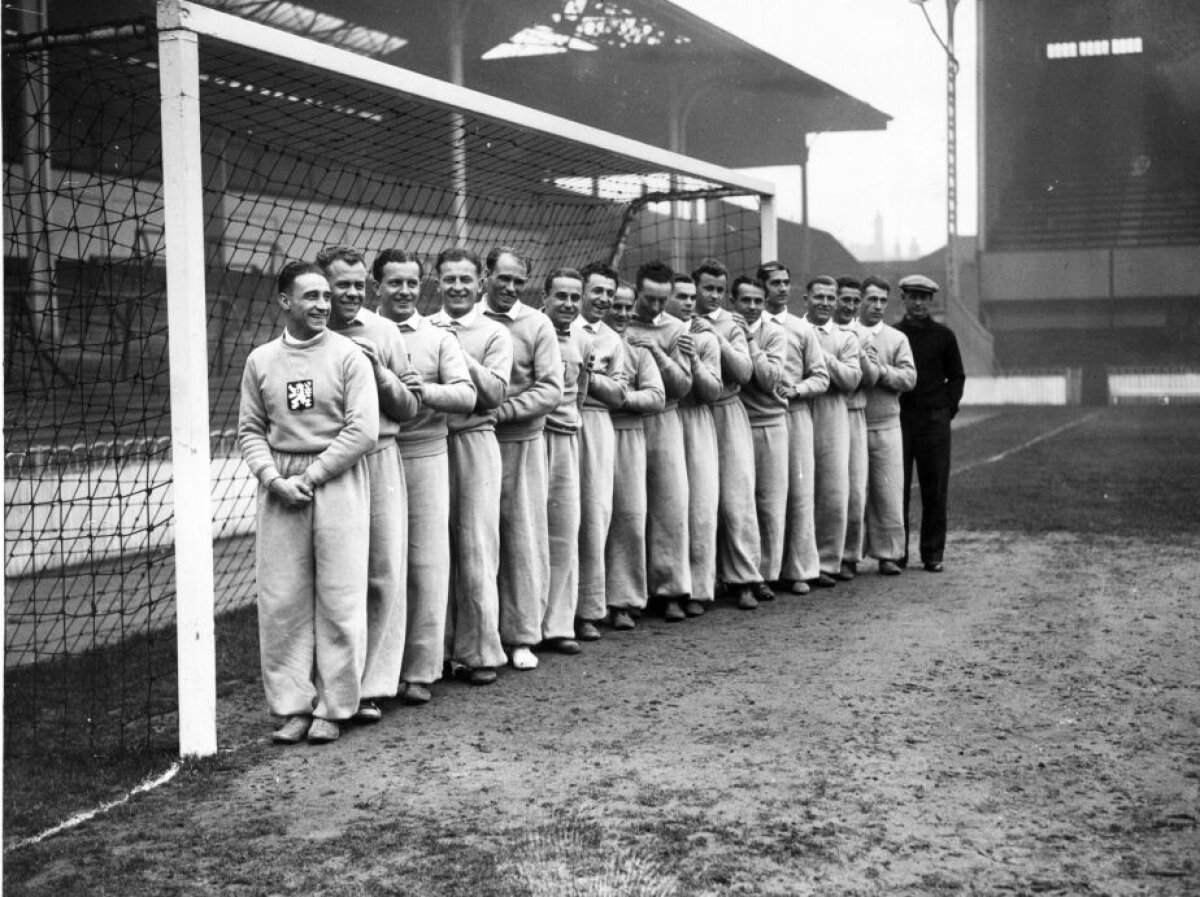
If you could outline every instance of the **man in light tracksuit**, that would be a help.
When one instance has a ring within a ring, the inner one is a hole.
[[[860,321],[871,337],[864,353],[876,371],[875,385],[868,391],[865,413],[868,448],[868,481],[865,529],[865,554],[878,560],[878,572],[883,575],[900,575],[900,561],[905,552],[904,483],[903,446],[900,413],[900,395],[912,391],[918,375],[907,336],[883,321],[890,295],[890,285],[878,277],[867,277],[863,283],[864,295]]]
[[[853,335],[858,342],[861,379],[857,388],[845,396],[849,428],[849,485],[846,534],[840,570],[834,574],[838,580],[851,581],[857,573],[857,565],[863,559],[864,533],[863,529],[868,481],[868,450],[865,412],[868,392],[874,385],[879,372],[867,355],[871,334],[858,320],[862,299],[862,285],[856,278],[840,277],[837,281],[837,295],[832,319],[842,330]]]
[[[659,367],[649,349],[625,343],[624,352],[626,394],[621,408],[613,410],[615,475],[611,526],[608,530],[605,551],[605,589],[611,624],[616,632],[635,629],[635,618],[647,606],[647,518],[648,514],[647,447],[643,418],[660,413],[665,405],[666,393]],[[623,339],[633,315],[636,299],[633,287],[620,282],[604,322]]]
[[[402,425],[417,413],[417,401],[401,378],[411,370],[403,341],[395,327],[364,307],[368,274],[361,252],[349,246],[329,246],[319,252],[315,261],[324,270],[331,289],[330,328],[358,344],[372,365],[379,401],[379,434],[376,447],[367,457],[371,502],[368,587],[365,595],[367,608],[367,649],[359,707],[353,719],[370,724],[382,718],[378,701],[397,695],[405,641],[407,614],[407,509],[405,477],[396,437]]]
[[[764,314],[765,290],[759,282],[740,275],[732,284],[734,307],[748,323],[748,346],[753,364],[753,375],[738,393],[749,420],[752,437],[755,483],[754,496],[759,536],[760,576],[762,587],[775,596],[768,583],[779,580],[783,557],[787,515],[788,475],[788,459],[787,400],[778,392],[784,376],[787,347],[787,335],[783,328]]]
[[[715,599],[719,500],[718,442],[711,405],[721,394],[720,346],[711,324],[696,314],[696,287],[691,275],[677,274],[673,280],[672,293],[666,305],[666,313],[686,324],[695,347],[691,360],[693,388],[680,401],[678,412],[684,438],[688,488],[688,508],[689,560],[692,588],[691,596],[683,605],[685,616],[700,616]]]
[[[366,603],[370,506],[366,455],[376,447],[379,423],[377,391],[371,363],[356,344],[328,330],[330,287],[319,266],[293,261],[279,275],[279,300],[286,328],[282,337],[252,351],[242,378],[238,433],[243,457],[258,482],[256,565],[262,673],[269,709],[288,721],[272,735],[277,743],[328,742],[339,738],[341,724],[357,711],[366,652]]]
[[[607,618],[605,546],[612,518],[615,481],[616,436],[611,415],[623,409],[626,397],[625,347],[622,339],[603,319],[611,308],[617,288],[618,274],[612,267],[602,262],[592,262],[581,270],[584,282],[580,315],[571,323],[571,333],[581,344],[586,341],[591,346],[587,392],[581,408],[580,451],[580,491],[582,496],[579,538],[579,592],[575,632],[578,640],[592,641],[601,637],[597,624]]]
[[[806,288],[807,320],[813,327],[822,350],[830,380],[829,389],[813,399],[812,410],[814,458],[814,520],[819,556],[819,572],[816,585],[830,588],[836,584],[846,537],[849,494],[850,442],[846,396],[856,389],[861,379],[857,338],[839,328],[832,317],[836,301],[836,280],[823,274],[811,280]]]
[[[625,336],[628,346],[648,350],[659,369],[667,397],[662,411],[642,417],[646,443],[647,519],[646,552],[649,597],[663,602],[665,619],[674,623],[686,619],[683,605],[691,599],[692,587],[687,523],[689,499],[684,438],[678,407],[681,399],[691,391],[695,345],[686,325],[663,311],[672,291],[673,271],[662,262],[654,261],[641,265],[636,276],[634,309]]]
[[[735,594],[739,609],[754,609],[760,599],[769,600],[775,595],[760,577],[760,538],[755,502],[756,483],[753,439],[749,418],[740,398],[741,390],[751,381],[754,371],[745,318],[727,308],[728,270],[717,259],[704,259],[692,275],[697,287],[698,312],[712,326],[720,347],[722,389],[711,407],[717,438],[719,459],[719,528],[717,554],[717,574],[729,592]]]
[[[829,389],[829,374],[814,328],[807,320],[789,312],[790,274],[781,262],[766,262],[758,270],[758,280],[766,289],[766,317],[783,328],[785,335],[785,366],[783,379],[776,392],[787,401],[788,451],[788,495],[784,552],[779,581],[780,589],[806,595],[810,589],[808,583],[820,576],[814,513],[814,443],[812,405],[814,398]]]
[[[574,653],[563,642],[572,642],[578,650],[575,634],[579,586],[579,532],[581,512],[580,475],[580,433],[582,425],[581,404],[587,392],[588,362],[591,352],[591,339],[581,339],[572,334],[570,326],[578,316],[583,294],[583,277],[577,269],[564,267],[550,271],[545,280],[542,311],[554,326],[563,367],[563,387],[559,404],[547,416],[544,437],[547,474],[547,520],[550,569],[547,607],[542,623],[543,646],[564,653]]]
[[[459,340],[476,393],[476,404],[470,413],[448,415],[451,505],[449,518],[453,563],[450,604],[446,626],[446,644],[451,663],[468,669],[470,684],[484,686],[497,680],[496,668],[506,661],[499,630],[499,598],[497,588],[500,547],[501,456],[495,433],[495,409],[503,402],[512,369],[512,340],[505,327],[481,314],[477,301],[483,269],[475,254],[458,247],[443,250],[434,266],[443,308],[429,318],[431,324],[448,329]]]
[[[490,251],[486,263],[486,296],[480,303],[481,314],[506,328],[513,344],[512,366],[505,399],[495,411],[497,441],[500,447],[503,474],[500,507],[500,549],[499,588],[501,638],[510,653],[511,666],[519,670],[533,670],[539,662],[531,649],[543,641],[542,626],[549,600],[550,562],[548,545],[546,456],[543,434],[546,415],[558,406],[563,388],[563,365],[554,328],[548,318],[519,300],[528,278],[528,262],[509,247],[499,247]],[[564,653],[578,653],[579,645],[572,637],[550,641],[547,646]]]
[[[449,331],[432,325],[416,308],[425,271],[418,256],[401,249],[385,249],[377,254],[372,265],[379,314],[396,325],[407,348],[411,369],[400,376],[419,404],[417,413],[396,436],[404,467],[408,517],[407,623],[399,693],[405,704],[420,705],[432,700],[431,685],[442,676],[445,651],[446,616],[450,592],[451,560],[449,533],[450,492],[447,414],[469,414],[476,404],[476,392],[461,345]]]

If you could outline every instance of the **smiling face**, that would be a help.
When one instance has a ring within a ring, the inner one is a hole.
[[[667,313],[683,321],[690,321],[696,312],[697,296],[697,288],[695,284],[687,282],[675,282],[665,306]]]
[[[382,280],[374,286],[379,305],[379,312],[382,316],[394,321],[402,321],[408,319],[414,313],[420,293],[421,282],[420,265],[416,262],[390,262],[383,267]]]
[[[546,294],[543,302],[545,314],[549,317],[556,330],[560,332],[566,331],[574,319],[578,316],[583,296],[583,288],[580,280],[573,277],[556,277],[552,280],[550,289]]]
[[[752,325],[760,318],[765,306],[765,292],[762,287],[752,284],[739,284],[733,303],[734,309],[746,319],[747,323]]]
[[[603,319],[611,307],[616,290],[616,284],[614,280],[597,273],[593,273],[588,276],[587,282],[584,287],[581,309],[581,316],[589,323],[595,323]]]
[[[331,292],[330,326],[336,329],[342,329],[355,319],[364,302],[366,294],[367,270],[364,264],[360,262],[352,264],[342,259],[334,259],[327,267],[326,274]]]
[[[465,258],[461,260],[443,262],[438,271],[438,288],[442,301],[443,308],[450,317],[459,318],[471,311],[475,306],[480,288],[479,273],[474,264]]]
[[[829,321],[832,316],[836,301],[836,286],[829,284],[818,282],[813,284],[810,291],[806,296],[808,308],[807,316],[810,322],[818,326],[823,325]]]
[[[838,325],[847,325],[856,319],[862,302],[862,294],[860,289],[849,287],[842,287],[837,290],[833,318]]]
[[[860,319],[863,324],[868,327],[873,327],[883,320],[889,300],[889,293],[880,287],[872,285],[866,288],[861,308]]]
[[[700,315],[707,315],[721,308],[727,291],[727,277],[723,275],[715,275],[707,273],[701,273],[697,285],[698,307]]]
[[[279,303],[284,312],[285,322],[288,333],[299,341],[311,339],[327,329],[331,306],[331,290],[325,277],[316,273],[307,273],[297,277],[288,289],[279,295]]]
[[[492,311],[500,313],[508,313],[519,299],[528,279],[526,266],[520,259],[508,252],[497,257],[494,268],[487,274],[487,304]]]
[[[635,306],[635,297],[632,288],[625,286],[617,288],[611,305],[604,318],[605,323],[613,330],[621,335],[625,332],[632,317]]]

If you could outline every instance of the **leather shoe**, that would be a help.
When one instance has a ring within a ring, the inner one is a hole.
[[[571,655],[579,654],[581,650],[579,643],[575,639],[567,638],[555,638],[546,640],[542,645],[543,649],[553,651],[560,654]]]
[[[491,667],[479,667],[471,670],[469,674],[469,683],[474,686],[483,686],[492,684],[497,680],[498,676],[497,671]]]
[[[597,626],[591,621],[581,619],[577,621],[575,629],[576,639],[583,641],[595,641],[601,639],[601,633]]]
[[[374,700],[366,699],[361,700],[353,717],[355,722],[368,724],[377,722],[381,720],[382,714],[381,710],[378,705]]]
[[[879,561],[879,575],[892,576],[900,575],[902,571],[899,565],[893,560],[884,559]]]
[[[668,622],[679,622],[685,620],[686,616],[685,612],[678,601],[667,601],[664,612],[664,619]]]
[[[619,609],[613,609],[611,617],[611,624],[614,630],[623,631],[629,631],[636,628],[636,624],[633,618],[627,611]]]
[[[311,718],[306,715],[295,715],[288,718],[283,726],[273,732],[272,739],[276,744],[296,744],[306,737],[311,725]]]
[[[337,721],[320,718],[314,718],[307,734],[307,739],[310,744],[326,744],[337,740],[340,736],[340,725]]]
[[[821,588],[831,588],[836,586],[836,580],[830,575],[822,571],[817,578],[809,582],[814,585]]]
[[[768,584],[763,581],[754,585],[752,593],[756,600],[761,601],[772,601],[776,597],[775,593]]]
[[[932,573],[941,573],[944,569],[943,563],[939,561],[930,561],[924,563],[924,571]]]
[[[687,617],[696,617],[704,615],[705,611],[705,606],[700,602],[696,600],[689,600],[684,605],[684,612]]]
[[[427,685],[419,683],[408,683],[402,697],[402,702],[407,705],[422,705],[427,703],[431,700],[432,696],[430,689]]]
[[[833,574],[833,577],[841,581],[850,581],[855,578],[857,570],[855,562],[842,562],[839,571]]]
[[[737,604],[738,608],[744,610],[752,610],[758,608],[758,602],[754,596],[750,588],[745,587],[740,590]]]

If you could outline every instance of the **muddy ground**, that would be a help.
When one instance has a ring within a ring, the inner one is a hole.
[[[945,574],[874,575],[873,565],[853,583],[740,611],[723,602],[702,619],[671,625],[647,618],[634,633],[608,632],[579,657],[544,656],[536,672],[505,671],[494,687],[441,683],[426,708],[389,707],[381,724],[351,730],[332,747],[270,746],[257,683],[225,691],[221,706],[223,757],[186,768],[174,781],[89,824],[5,856],[6,894],[713,894],[1200,894],[1200,603],[1196,552],[1128,538],[974,532],[953,534]]]

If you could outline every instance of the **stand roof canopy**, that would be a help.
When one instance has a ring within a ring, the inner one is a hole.
[[[305,0],[201,0],[205,5],[340,46],[428,75],[642,141],[734,168],[797,164],[803,159],[806,133],[885,129],[890,116],[667,0]],[[153,14],[153,0],[110,0],[102,5],[82,0],[56,0],[49,4],[50,29],[73,28],[99,21]]]

